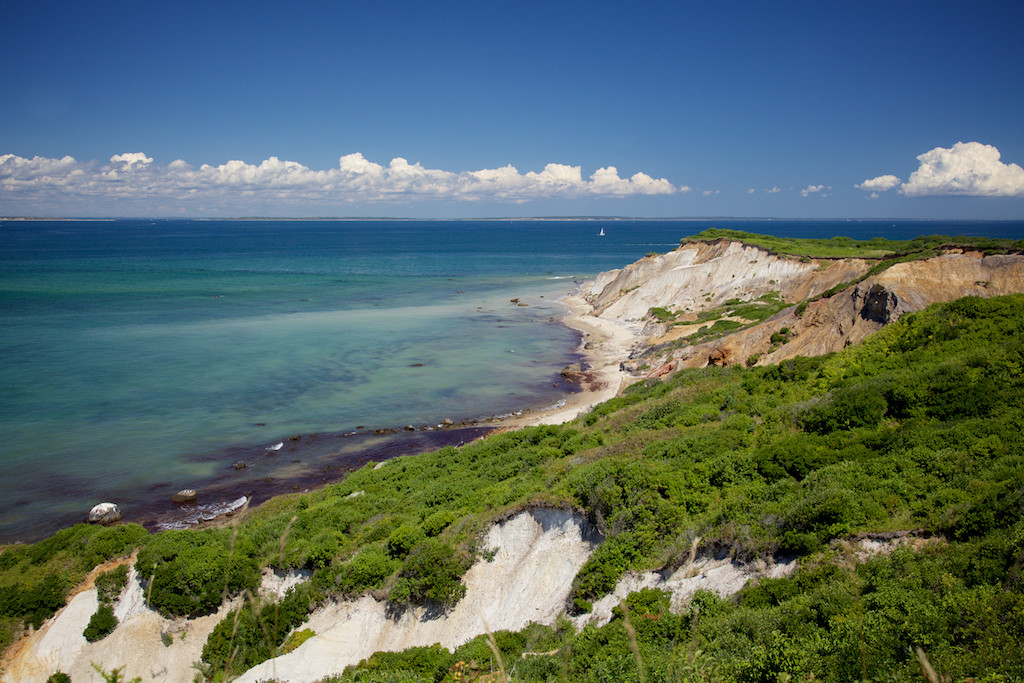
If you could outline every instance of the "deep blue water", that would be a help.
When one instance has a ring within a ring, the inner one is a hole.
[[[435,424],[447,418],[462,422],[555,403],[571,388],[560,383],[559,370],[575,358],[578,336],[556,322],[563,311],[556,300],[599,272],[624,266],[650,252],[674,249],[680,238],[711,226],[798,237],[910,238],[924,233],[1024,238],[1024,222],[754,221],[720,219],[695,221],[247,221],[157,220],[0,222],[0,461],[8,494],[0,504],[0,540],[32,539],[80,519],[96,501],[119,501],[130,519],[176,518],[166,499],[179,488],[200,487],[214,504],[243,492],[259,497],[329,480],[341,467],[473,436],[422,431],[377,435],[375,429]],[[514,297],[530,304],[526,308],[509,304]]]

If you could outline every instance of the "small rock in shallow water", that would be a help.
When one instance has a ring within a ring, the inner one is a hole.
[[[243,469],[247,467],[247,464],[243,461],[238,461],[233,465],[234,469],[239,470]]]
[[[177,503],[188,503],[195,502],[197,495],[196,489],[185,489],[178,492],[172,496],[172,502]]]
[[[88,516],[89,523],[109,524],[117,522],[121,519],[121,513],[118,506],[113,503],[105,502],[97,505],[92,508]]]

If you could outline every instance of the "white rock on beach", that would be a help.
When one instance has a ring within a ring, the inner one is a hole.
[[[115,503],[106,502],[95,505],[90,511],[87,519],[91,523],[107,524],[116,522],[120,520],[122,516],[119,508]]]

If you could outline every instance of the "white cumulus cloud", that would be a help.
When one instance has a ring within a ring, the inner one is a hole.
[[[143,153],[125,153],[112,156],[110,159],[111,163],[117,164],[119,163],[128,168],[135,166],[144,166],[152,163],[153,159],[147,156]]]
[[[866,179],[863,183],[854,186],[857,188],[874,193],[890,190],[898,186],[902,183],[901,179],[894,175],[889,174],[870,179]]]
[[[1002,163],[1000,152],[996,147],[977,142],[959,142],[949,148],[937,147],[916,157],[920,165],[903,183],[898,176],[887,174],[866,180],[855,187],[871,193],[872,198],[877,197],[878,193],[896,188],[905,196],[927,196],[950,195],[993,197],[1024,197],[1024,168],[1015,163]]]
[[[900,190],[908,196],[935,195],[962,195],[999,197],[1024,196],[1024,168],[1014,163],[1003,164],[999,150],[995,147],[977,142],[959,142],[948,149],[938,147],[917,157],[920,164]]]
[[[541,171],[521,173],[511,164],[500,168],[458,172],[427,168],[397,156],[386,167],[355,153],[341,156],[337,167],[319,170],[273,156],[255,165],[235,159],[218,165],[202,164],[198,168],[180,159],[164,165],[139,152],[112,155],[108,164],[82,163],[69,156],[58,159],[35,157],[29,159],[10,154],[0,156],[0,199],[44,202],[48,197],[63,205],[77,197],[129,199],[139,202],[158,200],[168,203],[201,200],[209,204],[245,199],[288,205],[332,205],[360,202],[412,201],[433,199],[463,201],[497,200],[519,202],[548,198],[611,197],[671,194],[690,190],[640,172],[624,179],[614,166],[601,167],[585,179],[580,166],[549,163]]]
[[[827,187],[823,185],[810,185],[800,191],[802,196],[807,197],[813,194],[818,194],[822,196],[827,196],[827,194],[823,194],[823,192]]]

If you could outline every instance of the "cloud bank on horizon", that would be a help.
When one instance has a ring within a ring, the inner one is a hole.
[[[920,164],[904,183],[897,175],[887,174],[868,179],[855,187],[870,192],[872,197],[878,197],[879,193],[894,189],[908,197],[952,195],[989,197],[1024,197],[1024,168],[1014,163],[1006,164],[1002,162],[1000,152],[996,147],[976,142],[958,142],[950,148],[937,147],[917,157]]]
[[[180,159],[162,165],[140,151],[112,155],[108,162],[80,161],[70,156],[55,158],[0,155],[0,208],[57,212],[93,211],[118,216],[120,211],[198,211],[212,214],[250,206],[281,210],[364,204],[375,205],[422,203],[426,201],[517,204],[552,199],[635,197],[687,194],[693,188],[640,172],[624,179],[614,166],[601,167],[585,179],[581,167],[549,162],[542,171],[522,173],[511,164],[500,168],[457,172],[428,168],[397,156],[386,167],[355,153],[340,156],[337,168],[318,170],[273,156],[255,165],[235,159],[218,165],[201,164],[198,168]],[[1024,168],[1014,163],[1003,163],[998,148],[978,142],[959,142],[949,148],[937,147],[916,157],[920,165],[905,181],[890,172],[853,185],[874,199],[891,190],[907,197],[941,196],[1024,197]],[[802,197],[833,197],[832,185],[812,184],[798,191]],[[773,195],[783,191],[776,185],[764,191]],[[716,190],[702,190],[703,197],[720,193]]]
[[[459,172],[427,168],[395,157],[386,167],[368,160],[359,152],[340,157],[337,168],[318,170],[273,156],[256,165],[234,160],[215,166],[203,164],[197,168],[180,159],[161,165],[142,152],[115,154],[107,163],[81,162],[70,156],[57,159],[36,156],[30,159],[10,154],[0,155],[0,196],[33,200],[107,197],[117,199],[164,199],[217,201],[231,196],[269,199],[286,204],[353,202],[379,203],[436,199],[477,202],[495,200],[519,203],[537,199],[671,194],[690,190],[640,172],[623,179],[614,165],[600,168],[584,180],[580,167],[549,162],[542,171],[521,173],[510,164],[501,168]]]

